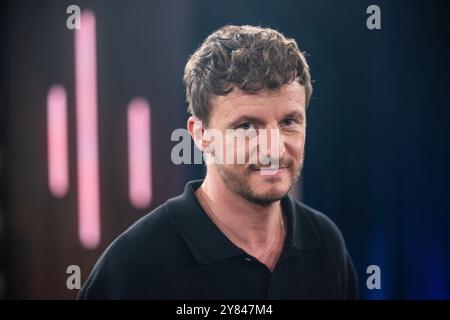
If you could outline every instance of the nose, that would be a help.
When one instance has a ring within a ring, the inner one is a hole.
[[[269,128],[261,129],[258,136],[259,141],[258,142],[260,161],[262,165],[278,166],[279,160],[283,158],[285,151],[285,144],[284,137],[278,128],[273,128]]]

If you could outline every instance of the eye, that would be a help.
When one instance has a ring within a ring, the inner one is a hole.
[[[282,121],[282,125],[285,126],[292,126],[296,124],[296,121],[294,119],[288,118],[289,119],[285,119]]]
[[[249,130],[255,127],[254,126],[251,122],[250,122],[245,122],[241,124],[234,129],[238,129]]]

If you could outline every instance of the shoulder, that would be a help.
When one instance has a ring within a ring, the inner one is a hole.
[[[110,256],[114,254],[119,255],[123,253],[129,256],[138,253],[143,250],[142,244],[143,246],[145,244],[146,249],[156,249],[162,245],[152,247],[156,240],[160,239],[162,235],[167,235],[173,233],[173,228],[168,217],[167,208],[166,204],[164,204],[147,214],[138,220],[131,226],[114,240],[102,256]]]
[[[323,242],[327,243],[330,241],[337,241],[340,246],[345,246],[344,238],[341,232],[336,223],[323,213],[304,204],[295,200],[296,211],[304,215],[308,218],[319,233]]]
[[[166,204],[163,204],[137,221],[110,244],[98,260],[79,294],[79,299],[108,299],[121,298],[125,294],[132,298],[134,293],[138,293],[144,279],[156,287],[163,286],[157,276],[149,278],[149,275],[161,275],[161,265],[170,265],[174,257],[168,253],[179,249],[182,243],[168,216]]]
[[[339,297],[345,299],[356,299],[358,296],[358,284],[357,275],[351,258],[346,247],[345,241],[343,236],[337,225],[328,217],[324,214],[302,203],[295,201],[295,211],[298,221],[303,224],[303,229],[307,224],[310,233],[317,235],[320,244],[317,248],[325,258],[329,265],[334,270],[339,286]]]
[[[304,204],[298,201],[294,200],[294,203],[296,218],[303,233],[308,233],[316,239],[317,247],[326,252],[332,259],[335,263],[340,264],[345,262],[347,253],[345,241],[341,231],[333,221],[323,213]]]

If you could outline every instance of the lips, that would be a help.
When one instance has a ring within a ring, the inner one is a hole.
[[[267,167],[265,168],[254,169],[253,171],[256,173],[258,172],[261,175],[271,176],[275,176],[280,174],[284,171],[282,170],[287,168],[288,167],[284,167],[274,168]]]
[[[266,165],[264,166],[260,164],[252,164],[250,165],[250,169],[255,171],[268,170],[286,169],[289,168],[294,165],[293,161],[291,160],[281,160],[277,163],[271,163],[270,165]]]
[[[257,171],[275,171],[288,168],[287,166],[283,167],[264,167],[256,168],[252,168],[252,170]]]
[[[259,173],[261,175],[272,176],[276,176],[280,175],[285,171],[284,169],[290,170],[288,169],[294,165],[294,164],[292,160],[281,160],[277,163],[277,167],[274,162],[270,165],[263,166],[260,164],[258,165],[254,164],[250,166],[251,171],[255,173]]]

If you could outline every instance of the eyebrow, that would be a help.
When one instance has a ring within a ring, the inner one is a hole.
[[[244,122],[251,122],[260,124],[264,124],[264,120],[256,116],[242,115],[228,123],[228,127],[233,127],[238,125]],[[305,117],[303,113],[298,111],[294,111],[288,113],[283,116],[283,119],[289,118],[298,119],[302,122],[302,120],[303,122]]]

